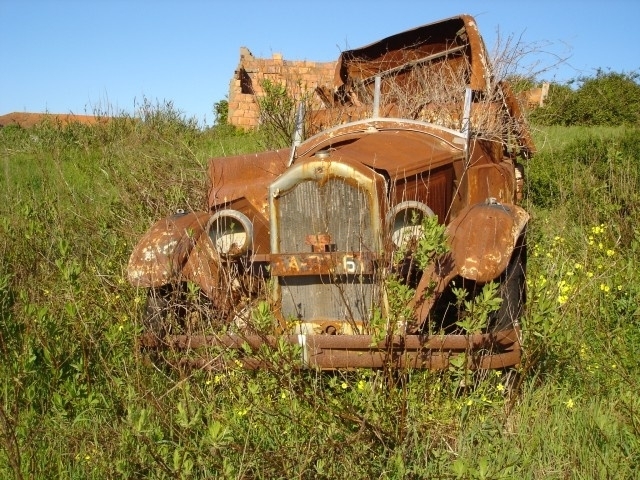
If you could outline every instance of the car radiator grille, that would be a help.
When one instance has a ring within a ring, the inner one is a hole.
[[[307,240],[309,235],[322,235],[331,239],[326,248],[328,252],[337,252],[338,259],[341,253],[349,254],[373,253],[375,244],[371,213],[371,203],[376,198],[361,187],[339,178],[331,178],[321,183],[313,180],[302,181],[278,200],[279,254],[312,252]],[[359,323],[367,321],[371,314],[372,305],[378,290],[373,271],[364,274],[308,275],[279,276],[282,315],[286,318],[305,321],[320,320],[341,320]]]

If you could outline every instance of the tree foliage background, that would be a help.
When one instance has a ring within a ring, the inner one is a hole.
[[[588,77],[579,77],[564,84],[551,83],[549,91],[549,96],[544,106],[532,112],[530,116],[531,123],[549,126],[553,125],[574,126],[606,126],[638,125],[640,121],[640,73],[636,72],[627,73],[607,72],[599,68],[594,76]]]

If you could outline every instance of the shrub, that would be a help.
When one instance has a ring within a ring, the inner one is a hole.
[[[636,72],[628,73],[605,72],[599,69],[594,77],[581,77],[565,85],[551,84],[547,101],[545,106],[534,111],[530,117],[533,122],[544,125],[574,125],[593,126],[636,125],[640,124],[640,85],[638,81],[640,74]],[[574,84],[578,85],[577,89],[570,88]]]
[[[215,116],[215,125],[226,125],[228,122],[229,105],[227,100],[221,100],[218,102],[214,103],[213,108]]]

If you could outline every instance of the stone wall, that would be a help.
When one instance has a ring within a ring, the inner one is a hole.
[[[256,98],[264,94],[261,84],[266,80],[286,85],[291,95],[296,99],[319,86],[329,86],[332,90],[336,62],[292,61],[284,60],[281,54],[273,54],[271,59],[255,58],[246,47],[241,47],[239,64],[230,83],[229,94],[229,123],[240,128],[251,129],[259,126],[259,110]],[[317,96],[317,107],[322,106]]]

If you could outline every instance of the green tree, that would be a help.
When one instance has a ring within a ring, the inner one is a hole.
[[[601,70],[597,70],[596,77],[581,79],[582,84],[577,93],[573,112],[576,124],[588,126],[603,125],[638,124],[640,119],[640,85],[638,81],[640,74],[636,73],[629,74],[610,72],[606,73]]]
[[[260,120],[261,124],[260,129],[265,138],[267,148],[275,148],[284,147],[290,145],[295,128],[296,99],[289,91],[286,84],[277,83],[269,80],[265,80],[260,83],[265,94],[257,98],[260,114]]]
[[[550,86],[548,99],[545,106],[532,112],[530,118],[532,122],[542,125],[571,125],[590,126],[607,125],[611,126],[622,125],[638,125],[640,121],[640,85],[638,81],[640,73],[636,72],[628,73],[605,72],[599,68],[594,77],[580,77],[571,81],[564,85],[554,83]]]
[[[572,105],[575,101],[576,93],[569,85],[565,85],[554,83],[550,83],[548,97],[543,107],[533,110],[530,115],[531,122],[540,125],[567,125],[572,124],[572,120],[570,116],[569,112],[573,111]]]
[[[213,107],[213,111],[215,115],[215,125],[226,125],[228,122],[229,107],[228,100],[221,100],[218,102],[214,103]]]

